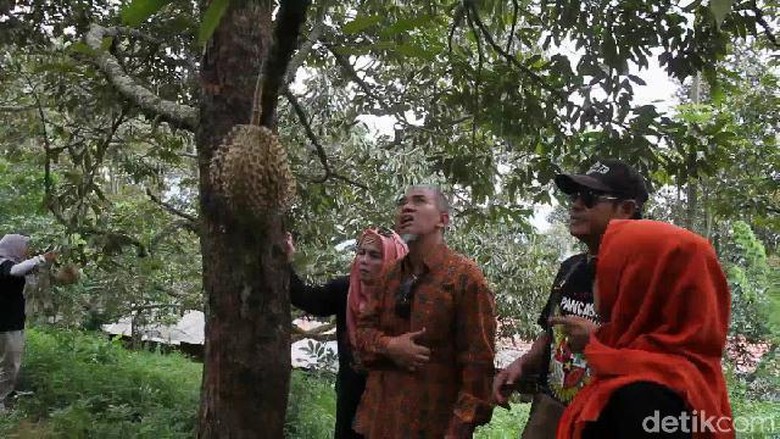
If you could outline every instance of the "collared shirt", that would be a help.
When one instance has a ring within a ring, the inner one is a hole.
[[[403,281],[413,274],[407,257],[392,267],[359,319],[357,332],[358,356],[369,371],[368,381],[356,418],[356,430],[371,438],[441,438],[447,433],[470,431],[477,425],[488,422],[492,414],[491,392],[496,326],[494,297],[476,263],[442,245],[432,250],[423,261],[425,269],[417,281],[413,293],[411,313],[407,319],[397,315],[395,305],[397,293]],[[385,355],[389,338],[424,329],[425,333],[415,341],[431,350],[430,361],[414,372],[400,368]]]

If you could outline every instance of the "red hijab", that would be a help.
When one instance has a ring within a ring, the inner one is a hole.
[[[684,399],[689,410],[695,410],[706,418],[714,416],[717,431],[694,433],[694,438],[734,438],[733,429],[726,385],[721,366],[730,315],[730,295],[726,279],[710,243],[698,235],[669,224],[644,220],[612,220],[609,225],[600,245],[597,267],[597,290],[600,314],[606,322],[590,338],[584,352],[592,374],[592,381],[580,391],[565,411],[558,427],[558,439],[579,438],[586,423],[597,420],[613,391],[630,383],[641,381],[651,381],[668,387]]]
[[[350,341],[353,347],[356,345],[356,324],[358,315],[367,302],[372,293],[371,289],[364,286],[360,280],[358,261],[356,256],[353,261],[350,273],[349,286],[347,301],[346,323]],[[377,229],[368,229],[363,232],[357,244],[360,245],[369,237],[380,244],[382,255],[382,269],[381,276],[399,259],[405,256],[408,252],[408,247],[399,235],[392,231],[380,233]]]

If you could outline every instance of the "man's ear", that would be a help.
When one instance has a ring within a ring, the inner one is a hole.
[[[620,216],[628,219],[632,218],[639,208],[635,200],[624,200],[619,203]]]
[[[445,229],[449,224],[450,220],[449,213],[445,212],[441,212],[440,215],[439,223],[437,226],[440,228]]]

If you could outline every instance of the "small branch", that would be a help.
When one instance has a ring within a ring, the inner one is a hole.
[[[327,156],[322,145],[320,143],[312,129],[308,119],[308,117],[294,94],[289,89],[285,89],[284,94],[292,106],[294,111],[302,125],[307,136],[315,147],[317,155],[324,169],[324,175],[319,179],[315,179],[315,183],[321,183],[326,181],[331,174],[330,168],[328,164]]]
[[[481,30],[486,40],[491,47],[511,64],[518,68],[536,82],[543,88],[549,91],[561,99],[565,99],[563,92],[550,85],[540,76],[521,63],[515,58],[501,48],[493,39],[489,31],[481,20],[475,7],[473,4],[469,4],[472,19],[473,19]]]
[[[30,104],[32,105],[14,106],[0,106],[0,113],[15,113],[28,111],[37,109],[40,106],[36,104]]]
[[[478,59],[478,63],[475,82],[474,85],[474,118],[472,121],[472,142],[476,143],[477,121],[477,112],[481,108],[480,103],[480,95],[479,91],[481,83],[481,76],[484,60],[482,44],[478,29],[475,26],[475,20],[479,18],[476,15],[476,8],[466,10],[466,18],[474,36],[477,45]]]
[[[773,33],[772,27],[767,22],[764,17],[763,12],[757,5],[754,1],[751,6],[752,11],[754,12],[756,17],[756,21],[763,29],[765,35],[769,41],[773,44],[775,48],[780,48],[776,37]]]
[[[287,69],[287,72],[285,80],[285,85],[292,83],[294,81],[297,70],[302,66],[312,49],[314,45],[319,39],[324,30],[323,15],[318,13],[317,21],[313,26],[306,40],[301,46],[297,53],[293,56]]]
[[[191,221],[182,219],[174,221],[168,224],[159,232],[150,239],[149,246],[150,252],[155,251],[164,240],[180,229],[184,229],[189,231],[198,236],[200,236],[200,232],[198,229],[197,224]]]
[[[199,220],[194,216],[181,211],[177,209],[168,203],[162,201],[159,197],[155,196],[149,188],[147,188],[146,192],[151,201],[158,205],[162,207],[167,211],[172,214],[193,223],[193,225],[198,224]]]
[[[49,202],[52,196],[51,162],[51,146],[48,138],[46,118],[39,98],[34,89],[33,92],[33,96],[37,106],[38,114],[41,124],[41,133],[43,140],[45,154],[44,175],[44,192],[45,204],[51,208],[51,203]]]
[[[331,172],[332,177],[343,181],[352,185],[360,188],[367,191],[370,189],[367,186],[340,174]]]
[[[519,7],[518,0],[512,0],[513,6],[513,15],[512,24],[509,36],[507,39],[507,43],[506,52],[509,53],[511,52],[512,44],[514,37],[515,32],[518,19]]]
[[[365,94],[375,100],[384,108],[389,108],[382,101],[373,91],[369,85],[362,79],[359,76],[354,68],[346,57],[336,51],[334,47],[328,42],[324,43],[334,57],[337,63],[350,79],[352,79]]]
[[[103,37],[116,37],[120,35],[129,35],[139,38],[150,39],[137,31],[118,27],[103,27],[97,24],[92,23],[85,39],[87,45],[95,52],[94,56],[96,63],[99,68],[122,95],[147,112],[157,115],[170,124],[193,131],[198,127],[198,110],[193,107],[162,99],[143,86],[139,84],[123,70],[117,59],[102,47]]]
[[[457,9],[456,9],[454,18],[453,23],[449,31],[448,36],[448,52],[451,56],[452,52],[452,42],[456,29],[460,26],[462,22],[465,17],[465,9],[462,5],[458,5]]]
[[[314,179],[313,182],[318,183],[324,183],[330,177],[338,179],[368,191],[368,187],[349,178],[340,174],[333,172],[329,165],[327,156],[323,147],[313,130],[306,114],[297,98],[289,89],[285,89],[284,94],[292,106],[299,120],[304,127],[304,131],[309,139],[315,147],[316,153],[324,169],[324,176]]]
[[[320,341],[330,341],[336,339],[336,334],[326,334],[324,333],[331,330],[336,326],[332,323],[327,323],[307,331],[302,329],[296,325],[292,325],[291,332],[291,337],[293,341],[308,338]]]

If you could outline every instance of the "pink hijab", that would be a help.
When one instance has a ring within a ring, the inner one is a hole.
[[[357,318],[373,292],[371,288],[364,287],[360,279],[357,260],[356,256],[352,264],[349,280],[349,287],[347,301],[346,319],[347,329],[350,341],[353,347],[357,344],[355,336]],[[365,230],[362,234],[358,242],[360,246],[368,236],[375,238],[380,243],[382,255],[382,275],[399,259],[403,258],[408,252],[408,247],[397,233],[391,231],[388,237],[384,231],[380,232],[376,229],[371,228]]]

